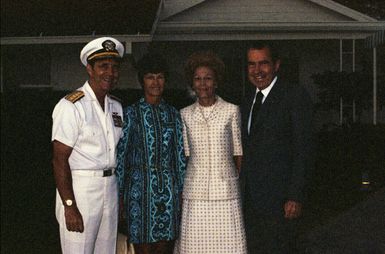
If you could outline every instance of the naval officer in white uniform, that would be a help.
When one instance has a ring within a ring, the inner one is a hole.
[[[116,146],[121,135],[122,125],[122,106],[118,99],[108,94],[118,82],[120,62],[124,54],[124,46],[116,39],[109,37],[102,37],[89,42],[82,50],[80,56],[81,61],[86,68],[89,78],[84,85],[74,92],[61,99],[55,107],[52,115],[53,121],[52,135],[53,153],[53,167],[57,190],[56,205],[56,215],[60,229],[61,246],[63,254],[93,253],[108,254],[115,254],[116,244],[118,213],[118,205],[117,180],[115,175],[116,157]]]

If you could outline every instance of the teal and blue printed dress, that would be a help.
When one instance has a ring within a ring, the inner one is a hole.
[[[183,180],[185,172],[185,160],[183,146],[181,117],[177,110],[163,101],[158,105],[147,104],[143,98],[125,109],[124,118],[123,136],[118,145],[117,173],[119,182],[120,194],[124,199],[124,209],[127,220],[129,241],[133,243],[151,243],[163,240],[173,240],[178,237],[180,217],[181,213],[180,199],[183,186]]]

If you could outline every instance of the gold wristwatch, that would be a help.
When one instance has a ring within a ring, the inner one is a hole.
[[[72,199],[67,199],[65,200],[64,201],[64,206],[70,207],[73,206],[74,202]]]

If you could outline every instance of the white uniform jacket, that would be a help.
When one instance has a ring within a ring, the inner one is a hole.
[[[123,115],[121,103],[109,96],[105,96],[105,110],[103,111],[90,85],[86,82],[83,87],[77,90],[84,92],[84,97],[74,103],[64,98],[62,98],[53,111],[53,116],[52,141],[57,140],[64,144],[73,148],[73,150],[69,158],[69,162],[71,170],[99,170],[116,167],[116,146],[122,134],[122,117]]]
[[[197,102],[181,110],[181,114],[183,123],[183,133],[185,154],[189,157],[185,179],[183,194],[183,199],[214,200],[221,200],[239,198],[238,173],[232,156],[238,156],[242,155],[240,124],[240,114],[239,107],[225,101],[217,96],[217,100],[210,115],[206,118]]]

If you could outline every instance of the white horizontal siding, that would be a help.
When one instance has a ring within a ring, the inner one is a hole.
[[[348,21],[352,21],[352,19],[326,8],[306,0],[224,0],[206,0],[206,1],[196,5],[162,21],[183,22],[269,22],[325,22]],[[180,0],[168,0],[168,6],[172,6],[172,2],[177,5]]]

